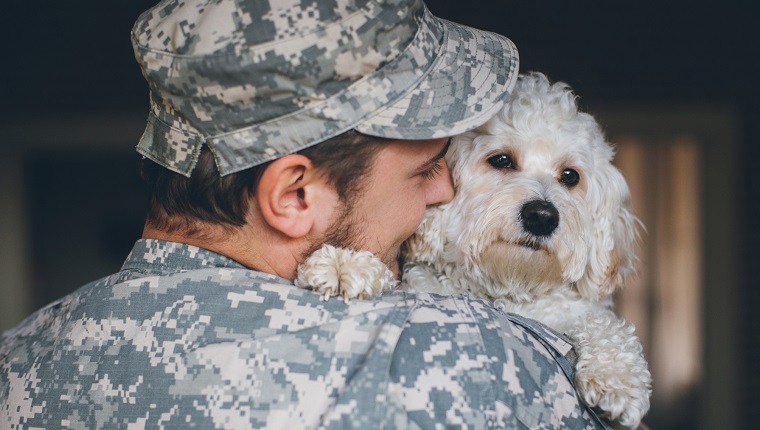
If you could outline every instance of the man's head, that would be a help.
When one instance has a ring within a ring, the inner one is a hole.
[[[351,131],[323,143],[269,163],[221,177],[214,167],[212,153],[203,149],[194,173],[189,179],[146,159],[142,163],[142,175],[149,188],[150,197],[146,222],[146,230],[160,231],[202,243],[227,240],[249,223],[262,220],[287,235],[306,238],[300,260],[324,243],[356,249],[369,249],[378,255],[391,267],[395,266],[401,243],[415,231],[426,206],[446,202],[452,198],[453,190],[443,157],[448,149],[448,138],[417,141],[413,146],[407,142],[370,137]],[[314,182],[304,184],[305,177],[334,189],[334,197],[315,203],[312,194]],[[262,215],[251,220],[250,210]]]
[[[208,233],[206,224],[217,224],[229,230],[245,225],[249,206],[249,199],[256,196],[256,191],[259,181],[269,162],[221,177],[215,166],[213,155],[207,148],[202,148],[195,169],[190,177],[178,174],[146,158],[142,159],[141,174],[149,189],[149,200],[146,224],[156,229],[202,237]],[[391,140],[366,136],[352,130],[318,145],[313,146],[299,152],[311,161],[313,167],[321,171],[326,181],[333,186],[342,205],[349,209],[354,205],[360,192],[366,185],[365,178],[381,145]]]
[[[236,231],[252,224],[269,226],[285,238],[301,238],[316,247],[326,239],[390,255],[400,235],[407,234],[406,214],[412,223],[419,222],[415,200],[423,205],[445,201],[450,189],[449,179],[411,184],[411,179],[423,177],[411,163],[439,165],[446,138],[481,125],[503,105],[515,81],[517,62],[515,47],[506,38],[437,19],[430,14],[421,0],[308,0],[295,3],[278,0],[165,0],[140,16],[131,34],[136,55],[151,89],[151,112],[137,151],[155,163],[187,178],[179,188],[195,184],[181,203],[164,201],[175,196],[170,187],[155,185],[171,175],[151,166],[145,170],[156,191],[147,227],[166,232],[181,231],[200,237],[210,231]],[[370,198],[390,183],[397,188],[382,201],[372,202]],[[229,190],[228,194],[245,198],[232,203],[219,186]],[[384,204],[407,202],[393,210],[382,210]],[[331,216],[296,210],[315,207]],[[352,143],[335,150],[334,143],[347,140]]]

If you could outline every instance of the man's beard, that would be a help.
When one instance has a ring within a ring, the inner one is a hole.
[[[360,235],[359,220],[352,216],[352,205],[344,204],[340,214],[337,219],[330,227],[324,235],[312,241],[308,249],[301,257],[301,262],[310,255],[325,244],[332,245],[336,247],[356,250],[361,249],[363,242],[363,236]]]
[[[361,227],[363,224],[361,219],[354,216],[352,211],[353,205],[348,204],[344,204],[343,209],[337,219],[323,236],[312,241],[308,249],[301,257],[302,262],[310,255],[325,244],[328,244],[336,247],[354,250],[366,250],[367,242],[364,231]],[[389,256],[387,255],[377,255],[387,266],[398,273],[398,255]]]

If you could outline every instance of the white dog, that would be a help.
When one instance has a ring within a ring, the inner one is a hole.
[[[631,211],[627,183],[611,162],[614,152],[591,115],[578,112],[574,95],[566,84],[551,84],[543,74],[521,75],[510,103],[494,118],[478,129],[455,138],[446,157],[456,192],[452,202],[428,209],[418,232],[405,244],[404,288],[441,294],[468,294],[493,301],[498,307],[539,321],[572,338],[579,358],[576,367],[576,384],[585,402],[601,411],[604,416],[627,427],[636,428],[649,407],[651,377],[633,326],[617,318],[611,309],[611,294],[634,275],[636,220]],[[300,269],[297,285],[312,287],[326,295],[339,294],[346,298],[371,296],[394,286],[393,275],[373,255],[326,246],[310,257]]]

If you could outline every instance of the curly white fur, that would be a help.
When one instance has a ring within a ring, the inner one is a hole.
[[[521,75],[510,103],[488,123],[455,139],[446,157],[457,193],[450,203],[429,209],[416,234],[405,243],[406,266],[402,277],[408,289],[444,294],[466,293],[491,300],[503,310],[533,318],[573,338],[579,358],[576,368],[576,383],[584,400],[609,419],[634,429],[648,410],[651,391],[651,375],[632,325],[618,319],[611,309],[611,294],[634,275],[636,219],[631,212],[628,187],[622,175],[611,163],[614,153],[592,116],[578,111],[572,90],[563,83],[551,84],[543,74]],[[526,222],[526,203],[537,201],[556,210],[556,223],[543,232],[531,231]],[[309,258],[300,271],[309,272],[312,266],[338,264],[335,255]],[[336,284],[313,278],[305,283],[316,286],[319,291],[335,292]],[[562,183],[561,176],[569,169],[579,174],[577,184]],[[510,167],[495,167],[489,160],[506,155],[511,162]],[[376,258],[363,261],[372,265],[383,264]],[[363,292],[377,292],[389,286],[383,285]]]
[[[325,245],[313,252],[309,257],[299,268],[295,284],[302,288],[309,288],[322,293],[326,301],[331,295],[342,296],[346,303],[352,298],[368,298],[394,288],[398,284],[393,273],[380,259],[370,252],[337,248],[331,245]]]

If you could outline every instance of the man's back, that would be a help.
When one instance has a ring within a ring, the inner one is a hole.
[[[0,338],[0,421],[10,428],[31,427],[145,427],[262,428],[433,428],[442,424],[476,428],[592,428],[587,412],[579,404],[573,387],[554,362],[546,346],[487,304],[457,296],[447,297],[393,293],[372,301],[355,301],[347,305],[340,300],[322,301],[319,295],[293,287],[288,280],[249,270],[219,254],[187,245],[153,240],[140,240],[120,272],[90,284],[43,309]]]

